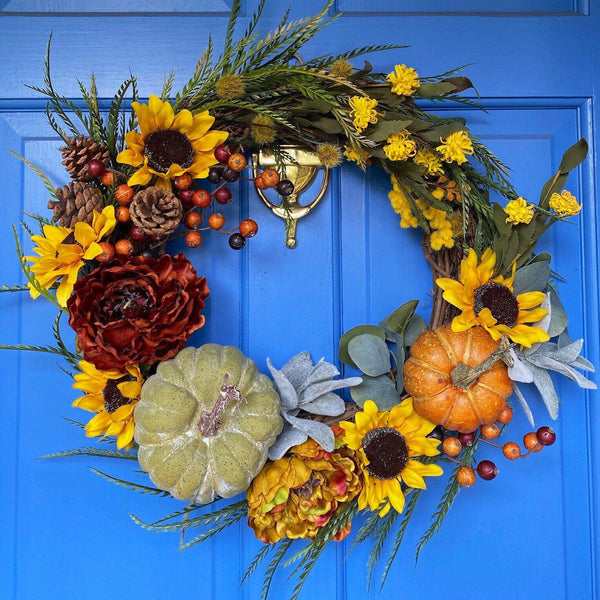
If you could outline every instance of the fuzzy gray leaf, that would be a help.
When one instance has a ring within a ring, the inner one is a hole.
[[[380,410],[388,410],[399,403],[399,395],[394,384],[391,379],[384,375],[377,377],[373,377],[363,376],[363,383],[351,389],[351,395],[353,400],[362,408],[367,399],[374,401]]]
[[[559,399],[554,387],[551,377],[545,369],[531,365],[534,380],[533,382],[537,388],[552,419],[557,419],[558,415]]]
[[[532,427],[535,427],[534,418],[531,410],[523,394],[517,385],[515,383],[513,390],[528,420]]]
[[[313,370],[313,363],[308,351],[304,351],[292,357],[281,369],[281,372],[290,382],[295,389],[299,389],[302,383],[309,377]]]
[[[584,341],[582,338],[574,342],[559,349],[557,345],[552,352],[548,352],[547,355],[560,362],[568,364],[572,364],[580,354]]]
[[[287,423],[286,423],[282,432],[277,438],[274,444],[269,448],[268,457],[271,460],[276,460],[283,457],[285,454],[291,447],[302,443],[308,439],[308,435],[298,429]]]
[[[308,403],[302,404],[302,410],[318,415],[331,416],[340,416],[345,410],[345,403],[343,399],[336,394],[330,393],[325,393]],[[361,382],[361,378],[357,378]]]
[[[537,367],[547,370],[549,369],[557,372],[576,382],[581,388],[588,389],[596,389],[596,384],[588,379],[569,365],[551,358],[550,356],[543,355],[534,357],[530,362]]]
[[[508,374],[511,380],[519,382],[528,383],[533,382],[533,375],[527,365],[522,359],[522,355],[519,357],[519,352],[512,348],[509,351],[511,357],[513,361],[513,365],[508,368]]]
[[[278,393],[280,397],[282,412],[291,410],[298,407],[298,396],[292,384],[280,371],[274,368],[269,358],[267,358],[267,364],[272,376]]]
[[[332,429],[323,423],[317,421],[288,416],[287,419],[291,425],[311,438],[323,447],[326,451],[331,452],[334,450],[334,435]]]
[[[312,371],[298,389],[299,392],[305,389],[312,384],[332,379],[340,374],[336,366],[321,359],[314,367]]]
[[[595,372],[595,368],[593,364],[588,360],[583,357],[579,356],[572,364],[583,370],[588,371]]]
[[[352,386],[355,385],[359,385],[362,381],[360,377],[354,377],[352,378],[336,380],[322,381],[309,386],[305,391],[300,393],[299,400],[299,404],[303,409],[305,404],[309,403],[316,399],[320,396],[328,393],[334,390]]]
[[[348,345],[348,351],[351,358],[361,371],[369,376],[376,377],[388,372],[391,368],[391,364],[389,350],[385,341],[374,335],[368,334],[362,334],[351,339]]]

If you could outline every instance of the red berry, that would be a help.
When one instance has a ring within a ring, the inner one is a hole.
[[[477,466],[477,472],[479,476],[483,479],[488,481],[494,479],[499,471],[496,466],[491,460],[482,460]]]
[[[476,481],[476,476],[474,471],[472,468],[465,466],[461,466],[457,472],[456,477],[458,483],[463,487],[471,487]]]
[[[510,406],[506,406],[498,416],[495,420],[501,424],[507,424],[512,420],[513,416],[513,411],[511,407]]]
[[[239,153],[234,153],[229,157],[228,161],[228,165],[231,170],[238,172],[242,171],[246,167],[247,163],[246,159],[243,154]]]
[[[96,159],[91,159],[87,164],[87,170],[89,175],[94,178],[97,178],[103,175],[106,170],[105,165],[101,161]]]
[[[491,423],[493,424],[488,424],[482,425],[480,431],[482,436],[486,439],[496,439],[500,434],[500,429],[496,423]]]
[[[229,189],[225,187],[221,187],[214,192],[214,195],[217,202],[221,204],[229,204],[232,200],[232,194]]]
[[[225,217],[220,213],[213,213],[209,218],[208,223],[211,228],[216,230],[220,230],[224,226],[225,222]]]
[[[226,163],[232,154],[232,149],[229,145],[225,144],[221,144],[214,149],[214,153],[215,159],[221,163]]]
[[[186,228],[191,229],[195,229],[201,225],[202,221],[202,216],[198,213],[193,211],[186,214],[184,218],[184,223]]]
[[[201,208],[207,208],[210,204],[212,200],[211,194],[207,190],[201,189],[194,192],[193,197],[193,203],[196,207]]]
[[[445,454],[451,457],[455,457],[459,455],[463,448],[461,443],[458,438],[454,437],[447,437],[443,442],[442,447]]]
[[[463,446],[472,446],[475,441],[475,436],[474,432],[471,432],[467,433],[461,433],[458,437]]]
[[[521,448],[517,443],[513,442],[506,442],[503,447],[503,453],[506,458],[510,460],[514,460],[518,459],[521,455]]]
[[[121,223],[127,223],[130,219],[130,213],[129,209],[125,206],[117,206],[115,210],[115,217],[117,221]]]
[[[192,184],[192,176],[187,172],[183,174],[174,178],[174,184],[177,189],[182,190],[186,190],[190,188]]]
[[[254,220],[250,219],[245,219],[240,223],[239,228],[240,234],[246,238],[254,237],[258,231],[258,225]]]
[[[261,176],[266,186],[270,188],[276,186],[280,181],[280,175],[275,169],[269,168],[264,171]]]
[[[130,230],[130,237],[132,240],[141,242],[145,241],[148,237],[147,235],[140,227],[136,226],[132,226]]]
[[[525,447],[528,451],[533,452],[537,452],[541,451],[543,447],[538,440],[537,436],[535,432],[529,432],[524,436],[523,441]]]
[[[133,188],[125,184],[121,184],[116,188],[115,193],[115,199],[119,204],[124,206],[129,205],[132,201],[134,194]]]
[[[107,242],[100,242],[99,245],[102,250],[102,254],[95,257],[97,261],[102,262],[107,262],[113,259],[115,255],[115,247],[111,243]]]
[[[193,200],[194,192],[192,189],[188,188],[187,189],[181,190],[180,189],[179,196],[180,200],[186,205],[190,206],[193,204]]]
[[[202,236],[200,232],[196,231],[190,231],[185,238],[185,242],[187,246],[191,248],[195,248],[199,246],[202,242]]]
[[[133,244],[130,240],[126,239],[122,239],[117,241],[115,245],[116,254],[123,256],[131,256],[134,252],[134,248]]]
[[[544,446],[548,446],[554,444],[556,440],[556,434],[554,430],[550,427],[546,426],[542,426],[537,430],[536,435],[538,442]]]

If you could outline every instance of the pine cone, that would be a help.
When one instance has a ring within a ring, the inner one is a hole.
[[[101,212],[104,207],[104,202],[101,195],[97,189],[86,184],[77,182],[71,182],[70,184],[56,190],[57,201],[50,200],[47,207],[53,211],[52,222],[59,222],[59,225],[73,229],[77,222],[84,222],[92,224],[93,220],[93,211]]]
[[[69,138],[68,145],[61,148],[63,159],[62,163],[65,167],[72,179],[79,181],[89,181],[94,178],[87,173],[87,165],[90,160],[98,160],[108,167],[110,163],[110,154],[108,148],[102,143],[91,138],[82,136]]]
[[[134,197],[130,207],[130,218],[134,225],[138,227],[147,235],[161,237],[167,236],[177,228],[183,215],[183,208],[180,199],[167,189],[155,187],[150,187],[137,193]]]

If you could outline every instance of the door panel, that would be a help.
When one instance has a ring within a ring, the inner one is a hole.
[[[557,167],[563,151],[582,135],[592,143],[590,158],[570,179],[568,187],[585,206],[576,224],[555,227],[541,245],[553,255],[553,268],[568,281],[557,284],[569,316],[571,337],[586,337],[585,355],[599,365],[597,243],[594,105],[598,64],[598,18],[586,3],[557,0],[495,3],[493,15],[455,14],[488,11],[470,0],[449,4],[431,0],[415,6],[402,2],[339,0],[336,9],[348,12],[308,46],[306,56],[375,43],[407,43],[411,48],[367,57],[381,71],[403,61],[428,75],[466,64],[488,113],[452,106],[441,110],[466,117],[473,132],[513,169],[513,180],[520,194],[533,201]],[[102,480],[89,466],[127,479],[132,467],[89,458],[37,460],[47,453],[94,444],[60,416],[84,421],[86,414],[69,406],[76,395],[51,355],[4,352],[0,364],[5,398],[0,404],[0,432],[6,448],[0,463],[0,597],[28,600],[36,598],[102,598],[117,592],[121,597],[168,599],[184,595],[205,598],[257,598],[263,585],[259,571],[240,589],[239,580],[261,546],[244,523],[181,554],[177,534],[150,534],[130,520],[129,511],[148,522],[181,507],[180,502],[135,493]],[[366,174],[348,164],[334,173],[323,203],[298,226],[298,247],[291,251],[284,248],[284,227],[244,184],[234,189],[235,203],[225,208],[229,223],[249,217],[259,222],[260,232],[242,252],[229,251],[225,236],[207,235],[201,249],[186,252],[210,284],[206,326],[191,338],[196,346],[208,341],[239,346],[265,370],[267,356],[279,367],[299,350],[310,349],[313,359],[335,360],[339,335],[356,324],[377,323],[402,302],[418,297],[420,315],[429,318],[431,279],[421,253],[419,232],[400,229],[387,197],[391,183],[383,173],[371,170]],[[480,590],[484,598],[592,598],[600,592],[596,578],[598,447],[593,441],[599,420],[596,394],[584,392],[568,381],[557,383],[563,403],[556,446],[526,460],[507,463],[491,447],[488,456],[502,467],[498,478],[460,493],[439,534],[428,544],[415,568],[413,552],[444,490],[444,481],[431,481],[381,595],[377,570],[369,597],[406,598]],[[45,121],[43,100],[21,83],[40,83],[44,47],[52,30],[55,87],[69,97],[78,97],[76,80],[95,72],[102,95],[109,99],[131,67],[145,96],[160,89],[164,75],[175,69],[179,86],[186,81],[212,30],[217,47],[222,41],[229,2],[105,3],[100,14],[92,3],[0,1],[0,147],[22,153],[61,186],[68,181],[56,149],[60,143]],[[0,153],[0,283],[23,281],[15,256],[11,225],[21,212],[45,213],[47,195],[38,177],[7,152]],[[365,569],[369,548],[361,545],[346,559],[350,541],[328,547],[301,595],[352,600],[365,597]],[[53,343],[50,327],[55,312],[41,300],[34,302],[27,295],[0,294],[1,342],[45,345]],[[272,596],[288,598],[293,588],[284,573],[275,577]],[[287,3],[267,2],[265,29],[274,26]],[[319,11],[322,3],[312,0],[293,5],[293,18]],[[539,425],[548,421],[540,399],[529,396]],[[517,407],[513,438],[530,429]],[[246,0],[242,28],[257,2]],[[185,249],[176,241],[172,252]]]

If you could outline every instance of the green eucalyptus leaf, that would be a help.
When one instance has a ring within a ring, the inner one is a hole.
[[[386,342],[376,335],[368,334],[361,334],[351,339],[348,344],[348,352],[352,360],[361,371],[367,375],[372,377],[376,377],[390,371],[391,367],[390,353]]]
[[[405,344],[402,336],[398,335],[396,345],[396,360],[397,358],[396,367],[396,389],[398,394],[402,394],[404,386],[404,376],[403,372],[404,364],[406,359],[406,355]]]
[[[372,400],[377,406],[379,410],[388,410],[399,403],[399,395],[393,382],[389,377],[382,375],[377,377],[362,376],[363,381],[360,385],[352,387],[350,391],[353,400],[362,408],[367,400]]]
[[[406,129],[407,126],[411,124],[412,120],[386,120],[380,119],[374,127],[369,133],[369,137],[372,141],[379,142],[386,140],[390,135],[398,133]]]
[[[414,312],[419,302],[418,300],[411,300],[402,305],[390,314],[385,321],[386,326],[393,332],[398,334],[403,335],[406,327]]]
[[[386,336],[384,329],[374,325],[359,325],[344,333],[340,340],[338,354],[340,360],[345,364],[353,367],[357,367],[348,352],[348,344],[354,337],[365,334],[373,335],[378,337],[382,340],[385,340]]]
[[[518,269],[515,273],[513,285],[513,292],[515,296],[529,292],[536,291],[544,291],[547,285],[550,274],[550,261],[540,261],[538,262],[533,262]]]
[[[550,337],[555,337],[563,333],[568,324],[568,317],[562,303],[559,298],[558,294],[551,289],[547,297],[549,300],[549,323],[547,332]],[[541,307],[546,308],[543,303]]]
[[[443,81],[434,83],[425,83],[420,86],[417,91],[418,95],[424,97],[440,96],[451,93],[456,91],[456,86],[452,83],[447,80]]]
[[[414,314],[409,320],[405,328],[404,333],[404,343],[406,347],[410,347],[427,328],[427,323],[420,315]]]
[[[561,173],[568,173],[573,170],[585,160],[588,152],[588,144],[585,138],[582,138],[569,148],[563,155],[559,168]]]

